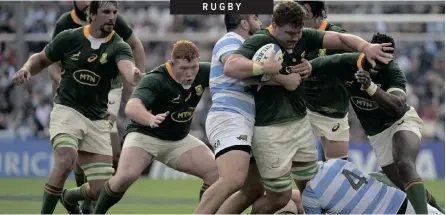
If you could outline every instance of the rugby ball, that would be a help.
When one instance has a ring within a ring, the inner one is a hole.
[[[268,58],[273,52],[274,50],[275,54],[275,58],[277,61],[281,61],[283,58],[283,53],[281,49],[278,45],[273,43],[270,43],[263,46],[259,49],[257,50],[252,59],[254,61],[258,62],[262,62],[268,59]],[[271,75],[264,74],[261,79],[262,83],[271,79]]]

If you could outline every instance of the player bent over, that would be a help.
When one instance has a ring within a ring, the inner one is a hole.
[[[304,189],[306,181],[313,175],[316,169],[317,152],[309,121],[306,112],[305,104],[301,97],[300,88],[290,91],[281,86],[262,86],[255,94],[256,116],[252,147],[254,157],[266,190],[266,195],[261,197],[253,206],[252,213],[272,213],[284,207],[290,201],[293,179],[300,191]],[[259,31],[245,41],[241,47],[229,56],[224,68],[225,74],[231,77],[241,79],[273,71],[283,74],[308,76],[311,69],[309,62],[304,59],[305,54],[317,49],[324,48],[340,49],[346,47],[352,49],[361,50],[374,56],[368,60],[383,60],[386,64],[391,55],[382,51],[386,45],[371,45],[357,36],[332,32],[324,32],[311,29],[303,28],[303,22],[305,15],[304,9],[297,3],[290,1],[278,3],[273,11],[272,24],[267,30]],[[283,55],[282,67],[272,69],[269,64],[256,62],[251,60],[258,49],[272,42],[281,48]]]
[[[108,121],[107,102],[107,96],[110,90],[110,81],[120,73],[126,80],[134,85],[140,80],[140,72],[135,66],[130,47],[112,30],[115,22],[118,6],[116,1],[102,1],[91,4],[89,13],[92,19],[91,24],[84,27],[61,32],[48,44],[42,52],[32,55],[20,70],[13,77],[14,83],[20,84],[25,82],[45,68],[58,61],[62,62],[63,73],[50,117],[49,131],[54,151],[54,166],[45,185],[41,213],[49,215],[53,212],[59,198],[69,213],[80,213],[78,202],[87,199],[96,200],[106,180],[111,177],[114,171],[112,167],[112,149],[110,143],[110,125]],[[72,170],[77,160],[86,175],[88,182],[78,188],[62,191],[65,181]]]
[[[391,184],[391,182],[383,176],[375,173],[366,174],[358,169],[354,164],[344,160],[338,159],[333,159],[328,161],[318,163],[319,166],[316,174],[308,183],[302,194],[302,205],[306,214],[415,214],[413,207],[406,199],[406,194]],[[436,209],[424,203],[429,209],[429,214],[443,214]]]
[[[192,42],[183,40],[175,43],[171,55],[171,60],[146,74],[136,88],[126,106],[126,113],[132,120],[127,129],[122,152],[116,174],[106,182],[105,186],[101,193],[94,212],[96,214],[103,214],[121,199],[125,192],[139,177],[148,164],[155,159],[179,171],[194,175],[202,179],[205,185],[212,185],[218,178],[218,174],[213,153],[203,142],[192,136],[189,133],[194,110],[199,102],[204,89],[209,86],[210,63],[200,63],[198,48]]]
[[[401,190],[405,191],[417,214],[424,214],[428,212],[426,207],[427,197],[432,195],[427,194],[421,177],[416,170],[415,161],[420,148],[422,121],[414,108],[406,104],[406,77],[397,64],[393,61],[386,65],[378,64],[373,68],[365,59],[367,55],[356,53],[348,53],[322,57],[312,60],[313,74],[320,73],[337,77],[343,81],[345,88],[349,91],[351,102],[357,116],[369,139],[382,170]],[[394,39],[388,36],[380,33],[373,35],[372,43],[391,43],[394,47]],[[441,211],[432,196],[429,203]],[[332,70],[337,72],[326,72]]]

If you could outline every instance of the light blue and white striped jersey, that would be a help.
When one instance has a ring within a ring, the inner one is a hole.
[[[236,50],[243,44],[244,40],[241,36],[233,32],[228,32],[216,43],[213,49],[212,55],[210,77],[209,85],[212,98],[212,105],[209,112],[230,112],[240,114],[253,121],[255,116],[255,105],[254,98],[251,92],[251,86],[245,84],[241,81],[224,75],[224,65],[221,60]]]
[[[320,214],[324,213],[335,214],[396,214],[405,200],[406,194],[399,190],[384,184],[374,179],[369,175],[360,171],[351,163],[347,161],[339,159],[334,159],[326,162],[319,162],[319,168],[318,172],[307,184],[302,195],[302,201],[305,212],[309,214]]]

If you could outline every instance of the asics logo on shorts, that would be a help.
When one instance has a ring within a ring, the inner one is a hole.
[[[340,127],[340,123],[336,123],[332,129],[332,132],[336,132],[339,128]]]
[[[397,124],[398,126],[404,123],[404,120],[403,120]]]

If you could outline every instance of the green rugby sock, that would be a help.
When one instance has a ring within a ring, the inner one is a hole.
[[[417,215],[418,214],[428,214],[427,206],[427,202],[425,189],[423,181],[420,179],[410,181],[405,188],[408,200],[409,200],[413,207]]]
[[[52,186],[47,183],[46,182],[44,189],[42,204],[41,210],[41,214],[51,214],[53,213],[56,206],[60,197],[63,188],[59,188]]]

